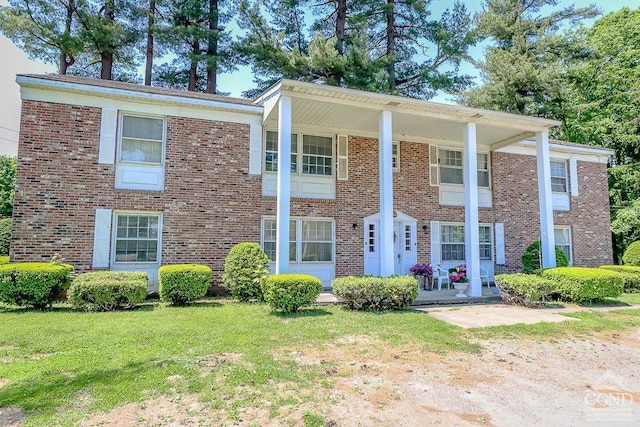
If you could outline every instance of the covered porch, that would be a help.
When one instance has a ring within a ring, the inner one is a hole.
[[[529,138],[535,138],[536,146],[540,224],[544,267],[555,266],[553,218],[548,129],[559,124],[555,121],[437,103],[288,80],[282,80],[255,101],[264,107],[263,128],[277,129],[277,148],[278,158],[277,181],[273,182],[277,212],[276,216],[275,273],[289,273],[291,200],[300,190],[300,184],[291,179],[292,135],[294,129],[303,129],[336,136],[334,180],[349,180],[349,135],[377,139],[378,162],[373,166],[379,176],[378,189],[379,203],[369,220],[375,222],[378,239],[376,259],[379,275],[384,277],[397,274],[396,257],[399,213],[394,205],[393,141],[407,141],[429,145],[456,148],[462,152],[462,169],[463,183],[460,187],[458,206],[464,206],[465,261],[471,285],[467,293],[470,297],[482,297],[479,244],[479,207],[483,206],[479,194],[477,158],[479,151],[491,152]],[[412,224],[409,217],[403,224],[414,235],[418,227],[428,233],[427,224]],[[423,254],[416,261],[433,263],[429,256]],[[431,154],[425,168],[437,167]],[[262,154],[260,149],[252,146],[252,155]],[[332,193],[328,190],[326,198],[331,199]],[[500,264],[497,253],[495,263]],[[361,246],[366,251],[365,241]],[[430,257],[434,256],[433,248]]]

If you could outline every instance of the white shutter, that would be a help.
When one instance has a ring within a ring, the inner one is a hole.
[[[262,126],[258,125],[250,124],[249,141],[249,174],[256,175],[261,175],[262,157]]]
[[[348,180],[348,135],[338,135],[337,140],[337,180]]]
[[[495,233],[495,239],[496,265],[506,265],[505,252],[505,248],[504,223],[495,223],[494,227]]]
[[[429,166],[430,186],[439,186],[438,167],[438,147],[434,145],[429,145]]]
[[[113,164],[115,158],[116,138],[117,116],[117,110],[111,109],[103,108],[101,118],[100,138],[99,147],[98,163],[107,164]]]
[[[575,158],[571,158],[569,162],[570,170],[569,169],[570,184],[570,188],[571,196],[576,197],[579,195],[578,173],[577,166],[577,161]]]
[[[431,261],[430,259],[431,264],[440,264],[441,260],[440,245],[440,221],[430,221],[431,255]]]
[[[93,262],[92,266],[96,268],[105,268],[109,267],[110,261],[110,247],[111,231],[112,209],[103,209],[97,208],[95,214],[94,242],[93,257]]]

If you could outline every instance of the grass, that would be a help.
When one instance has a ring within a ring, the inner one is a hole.
[[[332,381],[317,365],[301,363],[290,353],[295,349],[314,349],[321,353],[345,336],[368,337],[387,347],[417,347],[420,351],[444,354],[452,352],[481,353],[477,339],[534,336],[552,338],[611,330],[620,331],[640,326],[640,310],[625,310],[603,313],[574,313],[582,322],[496,327],[467,331],[414,311],[377,313],[353,312],[336,306],[316,307],[292,315],[273,314],[266,305],[237,304],[223,300],[208,300],[189,307],[177,307],[149,304],[137,310],[105,313],[79,313],[60,306],[47,313],[0,307],[0,407],[15,406],[27,411],[26,425],[75,425],[93,413],[102,413],[129,402],[138,402],[160,396],[192,395],[209,406],[224,413],[227,420],[241,421],[246,408],[268,407],[268,416],[282,425],[303,423],[308,426],[324,425],[326,421],[312,405],[320,399],[329,399]],[[279,383],[294,393],[278,396],[273,393]],[[377,349],[362,347],[362,354]]]

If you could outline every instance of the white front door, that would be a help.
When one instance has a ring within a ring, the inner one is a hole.
[[[404,275],[409,274],[409,270],[413,264],[417,263],[417,247],[416,220],[398,211],[394,221],[394,275]],[[367,274],[376,276],[380,275],[380,259],[379,216],[378,214],[365,218],[364,225],[364,274]]]

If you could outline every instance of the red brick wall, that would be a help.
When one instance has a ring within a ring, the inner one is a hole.
[[[56,252],[81,271],[91,270],[95,209],[99,207],[117,210],[163,211],[162,263],[195,262],[211,265],[216,281],[222,271],[223,260],[231,246],[242,241],[260,241],[260,220],[262,215],[276,215],[276,198],[261,196],[261,177],[248,174],[248,125],[175,117],[167,117],[167,144],[165,190],[161,192],[114,190],[114,165],[97,164],[101,110],[94,108],[23,100],[11,257],[23,261],[48,260]],[[336,226],[336,272],[338,276],[363,272],[363,218],[379,212],[378,140],[373,138],[349,137],[349,180],[336,182],[336,200],[291,199],[291,216],[334,217]],[[535,157],[492,152],[493,209],[479,209],[480,222],[505,222],[506,268],[497,267],[496,272],[520,269],[519,258],[528,244],[538,238],[539,228],[536,163]],[[571,212],[554,213],[556,224],[572,224],[575,265],[594,265],[611,262],[606,165],[579,161],[580,196],[571,198]],[[429,185],[429,145],[402,141],[400,145],[400,172],[394,174],[394,208],[417,219],[418,261],[430,262],[429,221],[464,222],[464,207],[438,206],[438,188]]]

